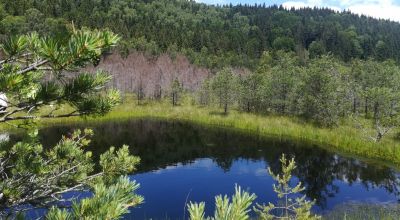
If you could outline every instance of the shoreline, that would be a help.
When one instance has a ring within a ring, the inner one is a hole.
[[[258,135],[267,138],[274,138],[292,141],[300,141],[311,144],[329,151],[355,158],[388,165],[396,169],[400,169],[400,142],[391,137],[387,137],[379,143],[368,141],[363,138],[360,131],[348,125],[342,125],[338,127],[330,128],[321,128],[295,117],[271,115],[260,115],[252,113],[245,113],[232,110],[228,115],[222,115],[220,110],[215,108],[186,105],[172,107],[169,103],[161,102],[153,102],[142,105],[138,105],[134,103],[127,102],[117,107],[110,113],[102,117],[93,117],[83,118],[79,117],[69,118],[48,119],[40,120],[37,127],[49,127],[62,124],[82,124],[89,123],[93,124],[102,122],[135,119],[173,120],[196,124],[202,126],[208,126],[219,127],[223,129],[231,129],[253,135]],[[6,125],[0,127],[0,131],[9,130],[18,132],[18,130]]]

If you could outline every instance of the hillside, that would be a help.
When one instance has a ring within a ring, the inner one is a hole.
[[[2,37],[32,31],[36,31],[44,35],[52,35],[65,38],[68,29],[72,22],[77,26],[84,26],[92,28],[108,28],[121,35],[124,39],[119,48],[120,52],[125,56],[132,50],[145,51],[150,54],[157,55],[166,52],[173,54],[179,52],[186,55],[192,63],[213,69],[228,65],[250,67],[252,69],[264,50],[282,50],[295,51],[302,60],[322,54],[331,53],[345,62],[355,58],[365,59],[372,58],[380,60],[391,58],[398,62],[400,58],[400,23],[355,15],[348,12],[337,13],[328,9],[315,9],[287,10],[282,7],[261,5],[213,6],[197,3],[193,1],[173,0],[154,1],[150,0],[133,1],[129,0],[76,0],[72,1],[62,0],[58,1],[42,0],[0,0],[0,33]]]

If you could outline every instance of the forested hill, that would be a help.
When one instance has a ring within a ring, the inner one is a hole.
[[[124,40],[120,47],[121,53],[125,54],[131,49],[143,50],[154,55],[164,52],[174,53],[179,52],[186,54],[194,63],[213,68],[225,65],[250,66],[260,57],[263,51],[281,49],[294,51],[302,58],[310,57],[329,52],[345,61],[349,61],[353,58],[384,60],[390,58],[400,62],[400,23],[383,20],[379,20],[368,17],[355,15],[348,12],[337,13],[328,9],[316,9],[287,10],[282,7],[261,5],[213,6],[197,3],[193,1],[169,0],[134,0],[0,0],[0,30],[2,37],[14,34],[25,33],[33,30],[43,34],[65,36],[67,29],[65,25],[72,24],[94,28],[108,28],[123,36]]]

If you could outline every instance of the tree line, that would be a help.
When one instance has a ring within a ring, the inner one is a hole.
[[[224,68],[205,80],[197,93],[197,100],[200,105],[216,105],[221,107],[226,115],[231,107],[247,112],[276,114],[302,117],[319,125],[330,127],[339,125],[341,119],[353,118],[358,126],[364,130],[367,126],[364,121],[371,121],[376,133],[367,137],[377,142],[388,132],[398,124],[400,95],[399,91],[400,69],[393,61],[380,62],[371,59],[365,60],[354,60],[349,63],[345,63],[330,55],[323,55],[311,60],[303,65],[294,52],[275,51],[277,52],[265,52],[262,56],[256,70],[246,75],[235,74],[232,68]],[[360,120],[364,118],[369,120]]]
[[[281,6],[268,6],[264,4],[231,6],[233,5],[214,6],[183,0],[163,0],[159,1],[147,0],[134,1],[126,0],[81,0],[77,1],[61,0],[57,1],[45,0],[0,0],[0,35],[5,36],[35,31],[43,35],[50,35],[63,38],[68,30],[68,25],[72,22],[77,26],[83,26],[93,28],[107,28],[123,37],[119,47],[121,54],[126,55],[131,49],[144,51],[153,55],[165,52],[173,54],[179,52],[188,56],[194,63],[212,68],[218,68],[231,65],[238,66],[254,67],[264,51],[278,50],[293,51],[300,57],[304,59],[330,53],[339,59],[348,62],[355,58],[366,60],[370,58],[383,61],[389,58],[398,62],[400,58],[400,27],[399,23],[363,16],[359,16],[347,11],[338,13],[329,9],[307,8],[298,10],[286,9]]]

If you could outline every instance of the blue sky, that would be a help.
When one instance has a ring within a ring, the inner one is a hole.
[[[293,7],[297,8],[306,7],[327,7],[331,8],[335,10],[344,10],[344,9],[352,11],[353,13],[362,14],[378,18],[382,18],[400,22],[400,0],[263,0],[198,0],[196,1],[211,4],[230,4],[228,3],[236,4],[240,3],[245,4],[256,4],[265,3],[268,5],[274,5],[272,4],[283,5],[289,8]]]

